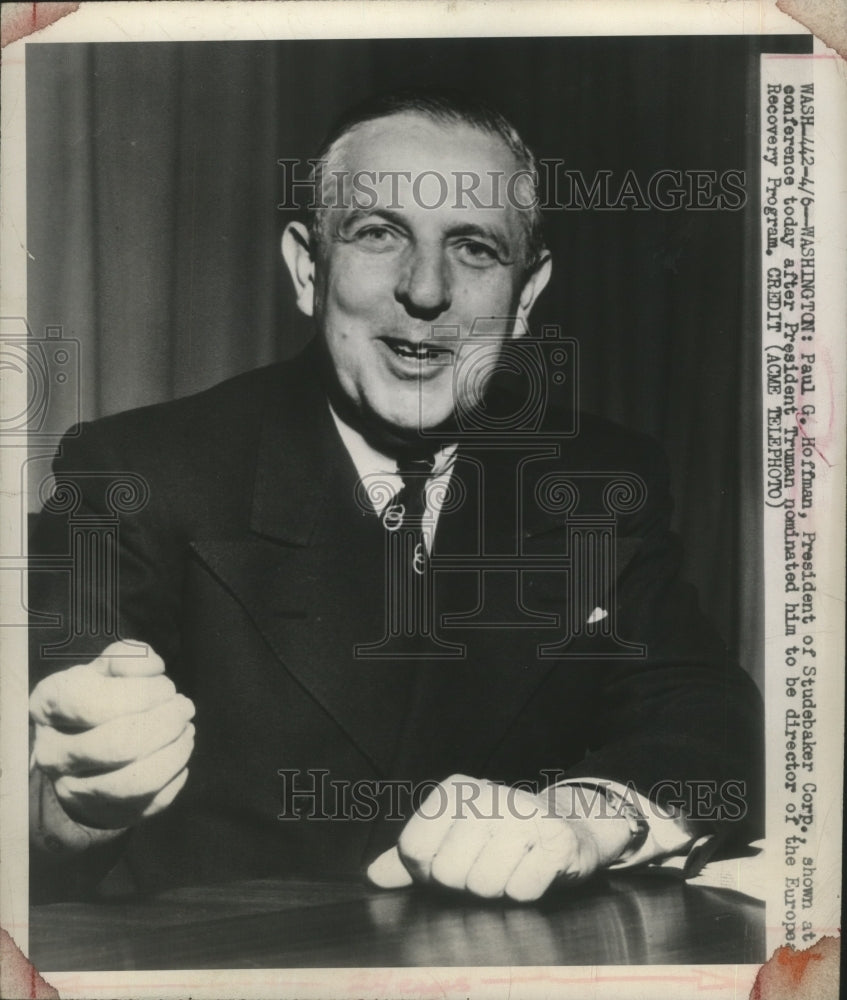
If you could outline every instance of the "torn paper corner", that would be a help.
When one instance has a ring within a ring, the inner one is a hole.
[[[800,23],[827,46],[839,54],[842,58],[847,59],[847,5],[841,0],[777,0],[776,7],[781,11]]]
[[[796,949],[791,945],[778,947],[768,961],[760,968],[750,993],[750,1000],[835,1000],[839,997],[840,937],[824,936],[807,949]]]
[[[78,10],[80,3],[60,2],[44,2],[34,3],[11,2],[4,3],[0,13],[0,38],[3,47],[22,38],[27,38],[63,17]]]
[[[60,993],[44,979],[35,967],[26,957],[9,934],[0,927],[0,997],[9,998],[28,998],[28,1000],[60,1000]]]

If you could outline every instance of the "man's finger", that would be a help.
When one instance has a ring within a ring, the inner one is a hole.
[[[120,716],[150,709],[173,698],[176,692],[173,682],[166,675],[117,677],[106,676],[92,665],[79,665],[52,674],[42,680],[33,691],[30,700],[30,715],[33,722],[70,728],[87,729]]]
[[[75,733],[62,733],[51,726],[37,725],[33,751],[35,763],[50,776],[66,774],[82,775],[115,769],[147,756],[168,745],[179,737],[194,714],[194,704],[182,695],[177,695],[167,701],[149,710],[120,716],[90,729]]]
[[[89,826],[122,827],[135,824],[157,796],[186,766],[194,747],[194,727],[190,723],[177,740],[153,754],[120,769],[100,775],[85,777],[63,776],[54,783],[56,794],[63,806],[71,817]]]
[[[164,673],[165,667],[164,662],[148,643],[121,641],[109,645],[90,665],[105,675],[117,677],[132,677],[153,676]]]
[[[487,806],[490,815],[490,804],[484,804],[480,808],[480,799],[484,797],[484,789],[492,783],[474,779],[464,775],[453,775],[435,787],[421,804],[405,826],[398,840],[399,852],[403,862],[415,878],[427,882],[431,876],[432,863],[438,850],[457,818],[465,816],[482,815]]]
[[[385,889],[392,889],[405,887],[413,883],[413,878],[402,862],[397,847],[392,847],[376,858],[368,868],[366,873],[368,878],[375,886]]]
[[[466,889],[476,895],[486,898],[498,898],[504,895],[510,878],[522,860],[534,845],[533,823],[525,820],[519,820],[503,824],[483,847],[476,858],[466,877]]]
[[[529,902],[539,899],[547,890],[555,879],[577,864],[578,847],[576,839],[566,826],[557,820],[550,820],[557,826],[557,835],[550,837],[540,837],[520,861],[505,885],[505,895],[518,902]]]
[[[502,816],[500,820],[492,818],[472,818],[468,820],[458,820],[452,825],[439,846],[432,861],[431,870],[432,880],[446,887],[460,890],[466,887],[468,875],[477,858],[495,834],[496,827],[504,822]]]
[[[188,768],[184,768],[178,775],[161,790],[143,811],[142,818],[147,818],[157,814],[167,808],[173,801],[185,785],[189,773]]]

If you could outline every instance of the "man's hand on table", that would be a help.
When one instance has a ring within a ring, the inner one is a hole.
[[[34,731],[32,762],[51,786],[66,815],[76,823],[102,830],[119,831],[167,808],[186,783],[188,762],[194,747],[193,702],[176,692],[173,682],[165,676],[163,660],[148,646],[138,643],[114,643],[92,662],[59,671],[43,679],[32,692],[29,705]]]
[[[605,814],[590,818],[579,818],[578,801],[566,785],[539,795],[456,774],[434,788],[405,826],[396,846],[383,853],[368,867],[368,879],[380,888],[398,888],[415,882],[434,883],[485,898],[507,897],[524,903],[539,899],[554,883],[581,881],[617,860],[630,844],[632,834],[627,819]]]

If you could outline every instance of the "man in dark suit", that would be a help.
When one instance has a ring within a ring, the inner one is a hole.
[[[33,869],[38,881],[73,893],[95,883],[121,855],[139,887],[299,872],[366,872],[379,887],[431,882],[483,896],[535,900],[551,886],[588,877],[599,868],[635,864],[756,835],[760,824],[761,706],[756,690],[699,612],[691,589],[680,582],[664,465],[650,441],[599,420],[561,412],[536,387],[529,396],[539,417],[526,434],[527,405],[497,373],[516,349],[543,361],[543,346],[526,339],[528,315],[550,276],[551,258],[542,241],[531,155],[511,125],[492,110],[459,99],[417,94],[378,99],[342,120],[322,151],[312,224],[289,223],[282,244],[300,309],[314,318],[318,337],[298,359],[239,377],[194,397],[97,421],[65,440],[55,465],[56,489],[34,532],[32,585]],[[77,559],[71,580],[48,561],[70,549]],[[138,494],[131,501],[113,487],[122,472]],[[104,576],[90,572],[97,545],[106,554]]]

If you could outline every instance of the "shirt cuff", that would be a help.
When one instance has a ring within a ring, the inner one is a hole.
[[[629,786],[606,779],[581,778],[563,780],[550,787],[556,788],[565,786],[580,787],[603,791],[607,790],[627,803],[638,808],[642,816],[647,820],[648,830],[646,838],[636,851],[625,855],[623,859],[608,865],[609,869],[619,870],[647,863],[657,863],[665,857],[687,853],[698,842],[692,833],[684,815],[661,807]]]

